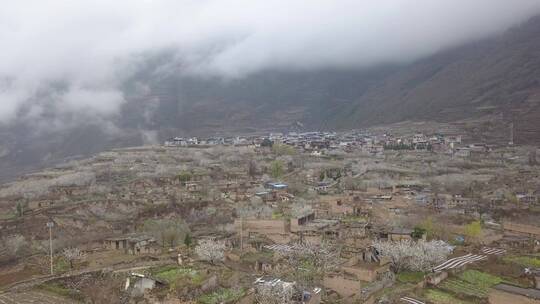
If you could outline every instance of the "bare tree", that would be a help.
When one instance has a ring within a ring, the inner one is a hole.
[[[294,303],[293,297],[295,290],[293,283],[283,282],[281,281],[276,283],[266,282],[262,284],[257,285],[255,289],[255,302],[259,304],[285,304]]]
[[[19,196],[29,199],[35,198],[46,194],[49,192],[49,188],[53,186],[72,186],[70,185],[83,186],[90,185],[95,182],[95,173],[88,171],[82,171],[78,172],[71,172],[49,179],[29,180],[16,182],[8,185],[0,190],[0,197]]]
[[[75,247],[71,247],[69,248],[64,248],[62,252],[62,256],[67,260],[69,261],[71,270],[73,267],[73,262],[77,260],[80,260],[85,258],[85,254],[79,248]]]
[[[28,243],[22,235],[13,235],[15,236],[6,237],[0,240],[1,247],[0,252],[0,256],[5,256],[9,259],[13,259],[19,257],[29,248]]]
[[[250,160],[248,164],[248,171],[247,169],[248,176],[250,176],[252,178],[256,176],[258,171],[256,162],[254,160]]]
[[[310,213],[313,212],[312,206],[308,205],[306,201],[302,199],[298,199],[297,202],[291,205],[291,215],[294,217],[300,217]]]
[[[67,186],[73,185],[82,186],[89,185],[95,182],[95,178],[96,178],[94,173],[89,171],[82,171],[80,172],[74,172],[67,174],[62,175],[50,181],[52,185]]]
[[[238,205],[235,209],[236,214],[240,217],[245,218],[270,218],[272,215],[272,209],[267,205],[263,203],[262,199],[254,195],[247,204],[242,204]]]
[[[144,222],[143,231],[147,232],[153,236],[163,247],[167,246],[173,247],[177,245],[184,237],[189,232],[189,228],[183,219],[177,218],[179,219],[170,219],[148,220]]]
[[[289,267],[287,270],[287,275],[291,276],[297,283],[301,287],[308,287],[320,282],[326,273],[337,268],[341,261],[340,262],[341,247],[329,242],[323,242],[319,245],[304,242],[295,244],[288,250],[277,252],[287,259]]]

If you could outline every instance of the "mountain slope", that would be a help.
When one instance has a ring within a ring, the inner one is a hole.
[[[346,127],[386,123],[404,120],[434,120],[449,121],[497,113],[503,114],[505,119],[510,122],[515,122],[519,141],[540,143],[540,133],[533,134],[533,130],[539,131],[540,95],[540,18],[534,18],[519,28],[514,29],[499,37],[457,48],[420,61],[403,69],[387,78],[379,85],[371,88],[328,123]]]
[[[410,120],[415,121],[428,120],[449,122],[458,120],[494,116],[500,117],[497,123],[506,126],[513,122],[515,129],[515,143],[540,144],[540,16],[499,36],[452,49],[404,66],[379,66],[367,70],[265,71],[239,79],[196,78],[185,75],[179,67],[172,66],[173,56],[160,54],[149,59],[136,75],[125,84],[124,90],[127,101],[120,114],[110,119],[119,129],[111,133],[103,129],[98,122],[85,121],[73,128],[47,132],[36,132],[29,123],[14,123],[0,127],[0,179],[12,177],[33,169],[54,164],[74,155],[83,156],[116,147],[158,142],[172,136],[227,134],[275,130],[285,131],[303,125],[305,129],[343,129],[364,127]]]

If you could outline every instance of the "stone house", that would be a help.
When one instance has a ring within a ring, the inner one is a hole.
[[[454,150],[454,154],[456,157],[460,157],[464,158],[472,156],[471,155],[471,149],[467,147],[459,147],[461,148],[457,148]]]
[[[263,202],[276,202],[278,197],[277,192],[273,191],[262,191],[254,194],[259,197],[263,200]]]
[[[314,244],[320,244],[325,239],[337,239],[339,235],[339,221],[335,220],[321,219],[316,219],[314,212],[307,212],[302,215],[290,219],[290,231],[301,241],[307,241]]]
[[[315,219],[315,213],[311,212],[306,212],[305,214],[299,215],[291,219],[290,218],[290,223],[291,231],[293,232],[297,232],[303,230],[305,226],[309,223],[314,221]]]
[[[36,209],[53,207],[57,201],[57,197],[49,195],[45,195],[47,196],[43,196],[36,200],[29,200],[28,203],[27,208],[31,210],[35,210]]]
[[[260,274],[270,273],[271,272],[279,269],[283,266],[280,262],[278,257],[274,256],[272,252],[268,250],[263,250],[261,251],[253,252],[249,252],[241,256],[240,262],[248,264],[253,271]]]
[[[58,185],[60,186],[53,186],[49,188],[51,195],[56,196],[60,199],[68,199],[74,196],[82,196],[87,194],[88,192],[88,186],[68,185],[62,186]]]
[[[268,189],[275,192],[287,192],[288,190],[288,185],[284,183],[274,182],[268,182],[264,184],[265,189]]]
[[[129,292],[132,296],[136,297],[143,296],[148,290],[152,290],[157,286],[165,286],[168,284],[164,281],[156,278],[146,276],[142,274],[135,273],[131,273],[126,279],[126,281],[124,289]]]
[[[448,277],[448,272],[443,271],[441,272],[435,273],[431,273],[425,276],[425,280],[427,284],[432,286],[436,286],[443,281]]]
[[[130,188],[134,191],[138,193],[145,193],[148,189],[152,189],[156,187],[156,184],[150,179],[139,179],[130,184]]]
[[[355,209],[352,203],[352,198],[349,196],[345,196],[333,195],[331,196],[324,196],[320,197],[321,207],[327,210],[327,215],[332,216],[337,216],[350,215],[355,213]]]
[[[471,199],[469,198],[464,197],[460,195],[452,195],[450,199],[449,200],[446,196],[446,207],[448,208],[452,208],[463,207],[469,205],[473,203]]]
[[[516,196],[517,200],[518,198],[519,203],[529,205],[537,205],[539,202],[539,200],[537,196],[533,194],[523,193],[520,193],[516,194]]]
[[[535,239],[540,239],[540,226],[519,223],[508,221],[503,221],[503,227],[505,234],[515,234],[528,236]]]
[[[345,303],[354,303],[359,297],[361,290],[362,285],[360,281],[354,276],[341,273],[326,274],[323,280],[323,286],[327,289],[331,290],[335,292],[344,299]]]
[[[378,279],[381,274],[390,271],[390,263],[385,259],[380,259],[376,261],[369,261],[369,262],[358,257],[353,257],[345,264],[341,266],[341,271],[347,275],[355,277],[357,280],[365,282],[372,282]]]
[[[346,245],[350,246],[355,247],[363,243],[367,236],[367,231],[368,223],[364,222],[355,221],[347,222],[341,221],[339,231],[339,239],[343,241]]]
[[[123,251],[124,253],[133,255],[146,254],[157,254],[160,250],[159,246],[157,246],[155,239],[149,236],[135,234],[131,234],[117,237],[108,238],[104,240],[103,244],[106,249],[111,250]]]
[[[524,235],[505,235],[499,240],[495,242],[499,247],[508,248],[513,248],[523,250],[534,250],[535,244],[536,246],[535,241],[528,236]]]
[[[322,182],[318,182],[316,186],[313,188],[319,195],[329,194],[332,186],[332,182],[328,181],[320,181]]]
[[[188,192],[195,192],[200,191],[200,186],[199,184],[194,182],[189,182],[191,183],[186,183],[185,187]]]
[[[322,289],[317,287],[313,288],[305,288],[301,289],[295,282],[287,282],[280,279],[265,276],[263,277],[257,278],[253,284],[254,286],[263,285],[269,285],[273,287],[279,286],[281,289],[292,295],[291,303],[298,304],[317,304],[321,303],[321,293]],[[252,294],[248,301],[241,300],[241,303],[254,303],[255,296]],[[257,289],[253,290],[256,294]]]
[[[387,236],[388,240],[392,241],[411,240],[412,238],[411,233],[412,235],[413,230],[408,228],[399,228],[395,227],[388,231]]]
[[[252,238],[256,238],[258,236],[263,236],[276,243],[282,243],[280,244],[288,243],[291,239],[290,233],[291,229],[290,222],[286,220],[280,219],[275,220],[269,219],[237,219],[234,223],[235,228],[238,237],[246,241]]]

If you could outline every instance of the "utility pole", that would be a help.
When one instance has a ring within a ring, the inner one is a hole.
[[[242,253],[243,249],[243,225],[244,219],[245,218],[241,217],[240,232],[240,250]]]
[[[511,147],[514,143],[514,124],[512,121],[510,124],[510,138],[509,145],[511,145]]]
[[[50,274],[53,275],[53,254],[52,237],[52,227],[54,226],[54,222],[50,221],[45,225],[49,228],[50,253]]]

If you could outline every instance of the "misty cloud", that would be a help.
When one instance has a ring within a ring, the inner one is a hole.
[[[175,52],[177,60],[171,66],[182,66],[182,72],[201,76],[242,77],[265,69],[302,70],[326,68],[363,68],[382,63],[405,63],[466,42],[498,33],[540,12],[540,0],[440,0],[382,0],[378,1],[364,0],[278,0],[274,1],[214,0],[146,0],[42,1],[20,0],[4,3],[0,12],[0,39],[2,46],[0,53],[0,122],[8,122],[17,117],[40,117],[51,111],[61,116],[90,115],[103,119],[117,113],[125,101],[121,87],[123,82],[131,77],[146,55],[166,50]]]
[[[95,113],[105,115],[107,114],[117,112],[124,99],[121,93],[117,90],[95,90],[76,88],[71,88],[61,99],[63,102],[62,106],[63,110],[72,111],[83,111],[87,110],[97,112]]]

